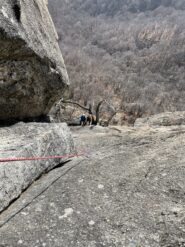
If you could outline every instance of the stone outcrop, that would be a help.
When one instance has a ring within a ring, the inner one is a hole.
[[[12,205],[12,209],[1,214],[0,222],[5,224],[0,230],[0,242],[2,246],[19,246],[88,247],[171,247],[185,247],[185,196],[185,126],[174,126],[154,128],[132,128],[128,127],[106,128],[97,126],[91,129],[87,127],[81,128],[75,127],[73,133],[74,139],[78,148],[86,150],[87,154],[79,160],[70,162],[46,175],[29,188],[16,203]],[[47,190],[42,187],[45,182],[52,184],[49,188],[46,183]],[[38,194],[37,198],[33,200],[36,189]],[[53,176],[56,176],[57,182],[53,183]],[[25,203],[32,202],[26,208]],[[20,204],[22,204],[22,210],[20,213]]]
[[[0,148],[0,158],[29,157],[56,156],[74,154],[74,146],[71,134],[66,124],[29,123],[25,124],[23,123],[19,123],[11,127],[0,128],[0,135],[1,139]],[[11,201],[18,197],[21,193],[24,190],[36,179],[45,172],[51,169],[59,164],[64,162],[68,160],[68,158],[59,159],[57,157],[56,159],[24,161],[8,162],[0,163],[0,211],[7,207]]]
[[[57,41],[58,38],[52,21],[47,8],[47,0],[28,0],[24,1],[20,0],[0,0],[0,120],[15,119],[21,119],[37,117],[47,114],[54,102],[58,100],[62,95],[65,89],[69,85],[68,77],[61,53]]]
[[[142,118],[138,118],[135,123],[134,125],[135,127],[150,126],[166,126],[181,125],[185,125],[185,113],[184,111],[180,111],[178,112],[167,112],[158,114],[148,117]]]

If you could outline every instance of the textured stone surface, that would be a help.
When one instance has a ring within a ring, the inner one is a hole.
[[[66,124],[56,124],[32,123],[28,124],[20,123],[10,127],[0,128],[0,136],[1,140],[0,147],[0,158],[19,157],[38,157],[56,155],[66,155],[74,153],[74,147],[72,138],[69,130]],[[66,158],[62,159],[51,159],[47,160],[27,161],[21,161],[0,163],[0,211],[6,207],[11,201],[19,196],[23,190],[27,188],[33,181],[45,172],[49,170],[55,166],[67,160],[69,160]]]
[[[180,111],[178,112],[167,112],[158,114],[148,117],[142,118],[138,118],[135,123],[134,125],[135,127],[148,126],[166,126],[181,125],[185,125],[185,113],[184,111]]]
[[[102,128],[97,126],[91,129],[77,127],[72,131],[77,147],[87,150],[87,155],[78,161],[72,161],[73,169],[70,162],[58,170],[52,171],[52,175],[56,175],[57,181],[40,195],[40,188],[46,181],[54,181],[50,173],[37,184],[38,197],[0,229],[0,240],[1,246],[23,246],[72,247],[185,247],[185,227],[184,223],[185,211],[185,201],[184,197],[185,185],[185,126],[150,128]],[[23,204],[27,197],[34,195],[36,188],[32,185],[29,190],[24,193],[18,202]],[[59,173],[64,175],[58,180]],[[69,170],[65,175],[61,171]],[[0,218],[3,219],[3,213]]]
[[[52,21],[47,8],[47,0],[5,0],[0,0],[0,120],[4,120],[16,118],[17,119],[36,117],[47,114],[54,102],[60,98],[68,84],[69,84],[66,70],[57,40],[58,38]]]

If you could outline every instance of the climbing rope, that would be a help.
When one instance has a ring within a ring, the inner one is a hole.
[[[11,158],[0,158],[0,162],[7,162],[22,161],[26,161],[41,160],[56,159],[65,159],[70,158],[83,156],[83,154],[73,154],[69,155],[55,156],[37,157],[27,157]]]

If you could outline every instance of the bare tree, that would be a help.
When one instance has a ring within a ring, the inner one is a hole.
[[[108,99],[114,107],[116,99],[120,102],[118,111],[122,109],[128,104],[137,104],[141,106],[139,116],[149,114],[165,111],[185,110],[185,78],[184,61],[185,47],[184,43],[185,37],[185,7],[184,0],[135,0],[131,1],[125,0],[116,0],[118,1],[104,0],[99,1],[93,0],[72,0],[68,1],[54,0],[49,0],[50,10],[61,38],[59,41],[71,81],[70,96],[71,101],[84,104],[87,102],[95,102],[93,108],[96,115],[96,106],[104,99]],[[104,108],[105,102],[100,104],[98,113],[101,114],[101,109]],[[110,115],[116,114],[109,107]]]

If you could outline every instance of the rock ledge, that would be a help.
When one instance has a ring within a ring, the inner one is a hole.
[[[36,157],[56,155],[63,155],[74,154],[74,147],[73,140],[71,136],[70,132],[66,124],[58,124],[36,123],[30,123],[26,124],[20,123],[10,127],[0,128],[0,135],[1,139],[0,148],[0,158],[19,157]],[[21,193],[24,190],[36,179],[45,172],[51,169],[57,165],[68,160],[66,159],[52,159],[48,160],[28,161],[21,161],[0,163],[0,212],[7,207],[11,201],[18,197]]]

